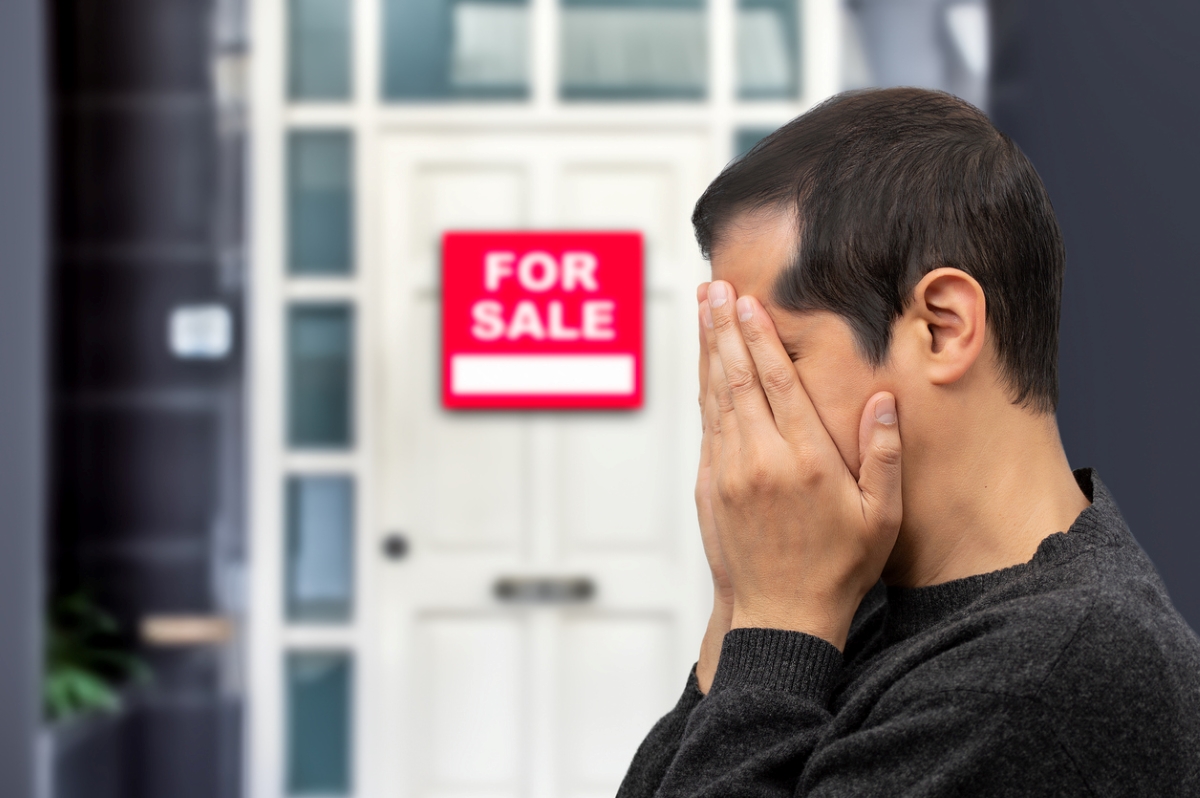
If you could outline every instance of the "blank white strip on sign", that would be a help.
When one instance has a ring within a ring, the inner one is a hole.
[[[630,395],[635,392],[635,363],[633,355],[453,355],[451,359],[451,394],[458,395]]]

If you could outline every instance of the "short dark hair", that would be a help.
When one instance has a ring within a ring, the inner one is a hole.
[[[749,211],[776,209],[793,212],[798,223],[795,258],[774,283],[772,300],[785,310],[829,310],[848,320],[864,358],[876,367],[886,360],[894,321],[902,314],[918,281],[931,270],[944,266],[956,267],[976,278],[984,291],[989,330],[1014,404],[1049,413],[1057,407],[1057,342],[1065,250],[1049,197],[1033,165],[1010,138],[998,131],[982,111],[947,93],[911,88],[850,92],[837,95],[778,129],[724,169],[697,201],[692,220],[702,252],[709,259],[734,219]]]

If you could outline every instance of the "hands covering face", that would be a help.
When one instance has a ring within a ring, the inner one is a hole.
[[[725,601],[731,628],[756,627],[787,629],[814,634],[843,649],[853,615],[866,592],[876,583],[896,541],[901,521],[901,446],[895,398],[889,393],[876,393],[866,403],[859,426],[860,478],[854,478],[820,419],[764,307],[753,297],[738,298],[729,282],[716,281],[700,288],[700,396],[704,430],[696,499],[705,552],[712,572],[717,600],[714,618]]]

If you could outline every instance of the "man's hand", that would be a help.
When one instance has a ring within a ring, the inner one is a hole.
[[[852,618],[863,596],[875,584],[893,547],[901,521],[901,448],[895,399],[890,393],[877,393],[868,400],[860,422],[860,476],[856,482],[814,408],[768,314],[753,297],[737,298],[730,284],[714,280],[701,307],[708,356],[705,437],[714,535],[705,534],[702,510],[701,525],[711,566],[714,548],[727,571],[734,598],[731,627],[767,627],[807,632],[843,649]]]
[[[711,492],[711,473],[708,417],[717,412],[715,399],[709,389],[708,377],[709,357],[704,319],[701,314],[698,325],[700,345],[699,354],[699,403],[703,436],[695,492],[696,507],[703,546],[713,582],[713,607],[702,644],[697,664],[697,679],[702,692],[707,693],[716,671],[723,639],[731,626],[734,604],[733,589],[722,556],[713,515]],[[701,306],[707,299],[708,283],[703,283],[698,287],[697,298]]]

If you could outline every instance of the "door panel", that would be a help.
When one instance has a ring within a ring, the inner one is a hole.
[[[521,678],[525,632],[519,619],[506,615],[435,615],[423,616],[417,623],[418,648],[425,653],[425,668],[420,679],[424,686],[420,715],[415,719],[424,732],[424,753],[419,759],[424,769],[424,794],[443,796],[519,796],[523,741]]]
[[[560,223],[565,227],[641,230],[644,234],[647,268],[647,286],[663,282],[661,271],[674,263],[671,259],[677,255],[673,232],[678,226],[678,177],[672,168],[659,164],[615,164],[571,163],[563,169],[561,180],[562,211]]]
[[[520,551],[527,520],[525,505],[527,425],[516,416],[452,414],[442,411],[436,381],[431,385],[428,377],[437,371],[436,341],[427,340],[418,347],[417,373],[423,378],[411,388],[415,394],[413,428],[414,460],[422,465],[414,471],[414,496],[423,497],[413,505],[421,543],[428,546]],[[416,330],[437,330],[436,297],[420,296],[415,302]]]
[[[672,417],[677,408],[670,365],[675,347],[672,339],[673,303],[665,299],[649,297],[646,304],[645,407],[636,414],[591,414],[562,420],[561,425],[560,467],[562,472],[563,509],[560,521],[565,545],[571,553],[598,549],[643,551],[671,545],[671,490],[681,462]]]
[[[440,243],[442,231],[461,229],[517,229],[527,226],[528,214],[529,177],[527,169],[519,164],[465,162],[439,159],[423,164],[417,169],[412,186],[413,196],[421,199],[412,206],[414,215],[413,234],[410,239],[411,268],[417,266],[417,273],[413,275],[416,288],[431,290],[438,285]]]
[[[660,715],[662,694],[674,687],[670,679],[674,630],[670,616],[658,615],[586,614],[566,617],[562,629],[559,665],[561,692],[559,714],[563,743],[562,796],[612,795],[614,785],[619,783],[640,741]]]

